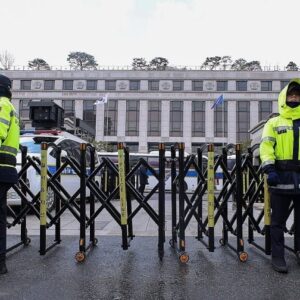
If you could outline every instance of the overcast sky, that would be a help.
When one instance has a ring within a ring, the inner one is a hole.
[[[53,66],[69,66],[66,60],[70,51],[81,51],[89,53],[95,57],[99,65],[121,66],[130,65],[134,57],[143,57],[148,61],[157,56],[168,58],[170,65],[201,66],[206,57],[230,55],[233,59],[244,58],[248,61],[259,60],[262,65],[276,65],[285,66],[291,60],[300,65],[299,17],[300,11],[300,0],[131,0],[0,0],[1,8],[1,33],[0,52],[7,50],[15,57],[15,65],[23,66],[35,58],[42,58]]]

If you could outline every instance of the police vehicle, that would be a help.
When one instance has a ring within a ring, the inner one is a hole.
[[[62,151],[61,157],[68,156],[75,158],[78,162],[80,158],[80,143],[87,143],[80,138],[67,132],[58,130],[32,130],[27,131],[21,131],[20,144],[27,147],[27,155],[34,157],[40,158],[41,154],[41,143],[43,142],[52,143],[61,147]],[[80,178],[70,166],[67,166],[61,174],[61,184],[71,196],[77,191],[80,185]],[[27,184],[35,196],[40,190],[40,176],[32,166],[27,170]],[[48,170],[53,174],[56,169],[56,152],[53,147],[49,147],[47,156]],[[8,204],[12,206],[15,205],[21,205],[21,200],[17,193],[11,188],[8,192]],[[52,210],[54,206],[54,194],[51,188],[48,188],[48,194],[47,201],[48,209]],[[20,171],[21,167],[21,155],[20,151],[17,155],[17,170]],[[86,153],[87,169],[89,169],[91,159],[89,150]],[[99,160],[96,154],[95,156],[95,160],[96,167],[99,163]],[[100,177],[96,176],[96,183],[100,184]],[[89,196],[89,191],[87,187],[87,196]]]
[[[64,120],[64,109],[52,101],[36,101],[34,100],[29,103],[29,117],[32,122],[32,127],[38,130],[21,131],[20,144],[27,147],[27,156],[41,158],[41,142],[52,143],[62,148],[61,157],[67,156],[72,157],[79,161],[80,157],[80,143],[87,143],[82,139],[63,130]],[[80,178],[70,166],[67,166],[61,174],[61,184],[71,196],[77,191],[80,185]],[[35,196],[40,190],[40,176],[32,166],[27,169],[27,185]],[[47,158],[49,172],[53,174],[56,170],[56,151],[49,146]],[[21,205],[21,200],[17,193],[11,188],[8,192],[8,205]],[[47,206],[50,211],[54,206],[54,194],[51,188],[48,188]],[[90,152],[86,151],[86,158],[87,172],[89,172],[90,162]],[[21,167],[21,153],[17,153],[17,170],[20,171]],[[95,161],[96,168],[100,162],[96,154]],[[95,180],[98,185],[100,182],[100,178],[96,176]],[[89,195],[89,190],[87,187],[87,198]]]

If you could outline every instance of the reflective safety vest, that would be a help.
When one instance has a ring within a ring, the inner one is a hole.
[[[286,96],[288,88],[288,84],[279,94],[278,105],[279,116],[274,117],[268,120],[264,127],[260,147],[260,156],[263,169],[274,167],[280,178],[280,183],[277,185],[269,188],[274,191],[300,193],[300,111],[300,106],[293,108],[286,105]],[[300,84],[300,79],[293,79],[289,84],[294,81]]]
[[[16,156],[19,149],[19,137],[20,133],[19,120],[14,108],[14,107],[8,98],[4,97],[0,97],[0,168],[14,168],[16,165]]]

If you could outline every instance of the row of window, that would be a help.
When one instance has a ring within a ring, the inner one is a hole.
[[[249,133],[250,125],[250,101],[239,101],[237,104],[237,120],[236,125],[238,142],[248,141],[250,137]],[[183,137],[183,101],[170,101],[170,116],[169,137]],[[192,137],[205,137],[205,125],[206,121],[205,116],[205,101],[192,101]],[[138,100],[131,100],[126,102],[126,136],[139,136],[139,113],[140,109]],[[148,127],[147,136],[161,136],[161,101],[150,101],[148,104]],[[107,136],[116,136],[117,132],[118,100],[110,100],[105,108],[104,129],[104,134]],[[214,114],[214,137],[227,137],[228,133],[228,115],[227,102],[225,102],[223,106],[216,107]],[[259,101],[259,121],[266,119],[272,112],[272,102],[268,101]]]
[[[248,83],[247,80],[237,80],[236,83],[236,91],[247,91],[247,87]],[[173,91],[184,91],[184,80],[173,80]],[[203,91],[203,80],[192,80],[192,91]],[[216,81],[216,91],[228,91],[228,81]],[[148,90],[154,91],[158,91],[160,82],[159,80],[148,80]],[[116,90],[116,80],[105,80],[105,90],[110,91]],[[55,90],[55,80],[44,80],[44,90]],[[63,80],[63,90],[74,90],[74,80]],[[86,80],[86,90],[97,90],[97,80]],[[140,90],[140,80],[129,80],[129,90]],[[272,91],[272,81],[261,81],[261,91]],[[21,90],[31,90],[31,80],[21,80]],[[281,89],[285,87],[290,81],[281,81]]]
[[[249,140],[250,118],[250,101],[237,101],[237,121],[236,125],[237,131],[237,142]],[[139,136],[139,124],[140,104],[139,100],[128,100],[126,103],[126,136]],[[206,121],[205,114],[205,101],[192,101],[192,137],[205,137],[205,125]],[[169,135],[172,137],[179,137],[183,136],[183,101],[170,101],[170,122]],[[109,136],[117,136],[118,111],[118,100],[110,100],[105,107],[104,120],[104,135]],[[161,136],[161,101],[148,101],[148,136]],[[216,107],[214,111],[214,137],[227,137],[228,131],[228,111],[227,102],[224,102],[224,105]],[[87,100],[83,102],[83,120],[92,127],[95,128],[96,116],[94,101]],[[259,101],[259,121],[266,119],[272,112],[272,101]],[[62,102],[65,112],[65,116],[75,116],[75,100],[65,100]],[[29,116],[28,100],[22,100],[20,104],[20,117],[28,119]]]

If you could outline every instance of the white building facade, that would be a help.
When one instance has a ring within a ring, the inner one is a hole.
[[[250,139],[249,130],[271,113],[277,111],[277,98],[280,91],[292,78],[300,77],[300,72],[292,71],[263,71],[259,72],[243,71],[207,71],[201,70],[147,71],[115,70],[76,71],[64,70],[39,71],[16,70],[14,71],[0,71],[13,80],[13,102],[24,123],[28,123],[29,112],[28,103],[33,100],[53,100],[65,109],[66,116],[74,116],[83,120],[95,129],[95,139],[115,145],[119,142],[125,142],[132,151],[147,152],[156,148],[158,143],[162,142],[168,145],[184,141],[187,152],[192,152],[202,144],[213,143],[217,146],[229,143],[245,142]],[[95,106],[94,102],[104,96],[108,94],[108,103]],[[223,94],[224,102],[215,109],[211,108],[218,97]]]

